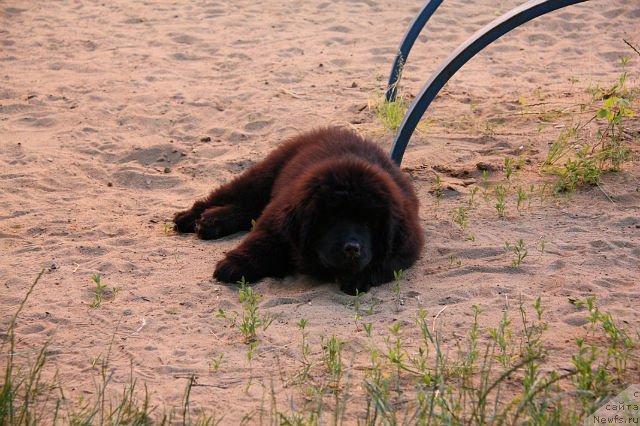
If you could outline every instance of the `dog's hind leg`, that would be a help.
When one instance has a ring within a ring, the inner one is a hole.
[[[250,168],[237,178],[213,191],[206,197],[195,202],[190,209],[176,213],[173,220],[177,231],[183,233],[196,232],[201,239],[216,239],[237,232],[250,229],[252,225],[252,220],[257,220],[270,200],[273,185],[280,171],[295,152],[298,146],[293,145],[287,145],[275,151],[260,162]]]
[[[203,239],[213,239],[251,228],[251,219],[257,219],[268,202],[269,202],[273,176],[258,173],[253,169],[249,169],[247,172],[230,182],[211,192],[206,198],[196,201],[190,209],[176,213],[174,217],[176,231],[184,233],[195,232]]]

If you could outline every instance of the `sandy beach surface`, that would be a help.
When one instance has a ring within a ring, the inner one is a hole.
[[[374,288],[358,302],[371,311],[356,319],[354,297],[340,293],[335,284],[315,282],[303,276],[264,280],[254,285],[261,313],[274,319],[267,331],[260,330],[250,367],[244,338],[232,318],[243,313],[237,289],[211,280],[215,263],[243,238],[239,235],[207,242],[171,231],[172,215],[251,166],[284,139],[311,128],[329,125],[349,126],[389,150],[395,133],[384,129],[371,107],[380,97],[398,44],[422,2],[381,0],[319,1],[115,1],[69,0],[41,2],[0,1],[0,325],[3,332],[39,271],[46,270],[17,322],[17,360],[26,359],[49,341],[49,359],[68,398],[94,398],[95,363],[108,355],[115,390],[133,377],[145,385],[158,412],[179,405],[190,376],[199,384],[191,390],[192,405],[225,416],[223,424],[236,424],[269,401],[272,389],[284,406],[293,392],[287,379],[302,367],[300,319],[306,319],[311,355],[320,357],[323,336],[345,340],[355,375],[367,361],[365,323],[372,323],[374,337],[382,341],[391,326],[400,322],[402,336],[410,341],[420,336],[413,320],[423,308],[446,343],[452,345],[469,331],[475,304],[483,310],[480,325],[484,333],[507,312],[516,318],[520,302],[529,307],[539,296],[545,309],[551,368],[568,367],[573,339],[584,332],[585,313],[567,301],[595,296],[600,307],[631,332],[640,327],[640,172],[637,116],[628,119],[626,137],[633,154],[619,172],[603,174],[601,186],[586,186],[571,194],[553,195],[554,176],[540,171],[550,145],[569,127],[587,122],[594,113],[589,89],[612,86],[624,71],[619,59],[626,57],[627,87],[638,87],[640,57],[623,40],[639,46],[640,2],[624,0],[590,1],[541,17],[506,35],[464,66],[439,94],[412,139],[401,166],[411,175],[419,198],[426,243],[420,260],[401,278],[399,295],[391,284]],[[401,91],[409,100],[443,59],[474,32],[520,2],[446,0],[420,36],[405,67]],[[497,214],[494,187],[501,184],[508,191],[504,216]],[[96,274],[106,288],[101,305],[93,308]],[[596,120],[582,130],[582,140],[598,141]],[[455,223],[451,210],[466,207],[467,223]],[[354,407],[345,420],[354,423],[361,407],[354,387]],[[528,254],[518,266],[514,247],[521,241]],[[518,165],[506,180],[504,158]],[[517,188],[525,190],[527,199],[517,206]]]

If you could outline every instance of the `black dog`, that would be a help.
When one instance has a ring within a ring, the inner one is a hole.
[[[251,228],[252,219],[257,219],[254,228],[236,249],[231,251],[218,263],[214,275],[219,281],[236,282],[243,278],[251,283],[265,277],[279,277],[298,272],[339,283],[341,290],[349,294],[367,291],[372,286],[393,280],[395,271],[410,267],[418,258],[423,242],[418,216],[418,202],[409,180],[379,147],[348,130],[340,128],[326,128],[303,134],[288,141],[233,181],[213,191],[207,198],[197,201],[191,209],[176,214],[174,218],[176,230],[180,232],[195,232],[201,239],[213,239]]]

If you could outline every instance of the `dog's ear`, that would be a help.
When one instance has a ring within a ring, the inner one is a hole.
[[[312,234],[317,228],[323,213],[326,209],[326,199],[331,198],[328,195],[332,189],[323,179],[313,178],[308,180],[293,190],[286,206],[283,221],[283,232],[301,251],[305,250],[311,240]]]
[[[404,201],[394,191],[389,191],[389,193],[376,197],[374,194],[369,201],[369,205],[378,212],[373,227],[376,231],[375,238],[373,239],[374,251],[378,256],[392,256],[405,244],[405,240],[410,237],[408,229],[407,219],[405,216],[403,205]]]
[[[316,200],[312,198],[294,200],[285,208],[284,215],[282,222],[282,231],[290,240],[294,244],[302,251],[306,247],[312,232],[317,223],[318,212]]]
[[[416,228],[411,226],[411,219],[408,215],[410,214],[408,209],[402,208],[399,205],[391,211],[391,219],[389,222],[387,254],[396,254],[401,251],[405,250],[409,241],[415,240],[416,236],[414,234]]]

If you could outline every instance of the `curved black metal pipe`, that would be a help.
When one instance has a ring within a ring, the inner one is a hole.
[[[443,0],[428,0],[421,10],[412,22],[399,48],[390,73],[389,80],[387,85],[385,97],[388,102],[393,102],[396,100],[398,84],[401,78],[402,69],[406,61],[410,51],[415,41],[431,16],[437,9]]]
[[[397,164],[401,163],[408,142],[422,116],[437,94],[446,83],[466,62],[491,43],[503,35],[515,28],[537,17],[564,7],[588,0],[532,0],[501,16],[477,32],[451,54],[439,67],[425,84],[405,116],[397,134],[391,150],[391,157]]]

